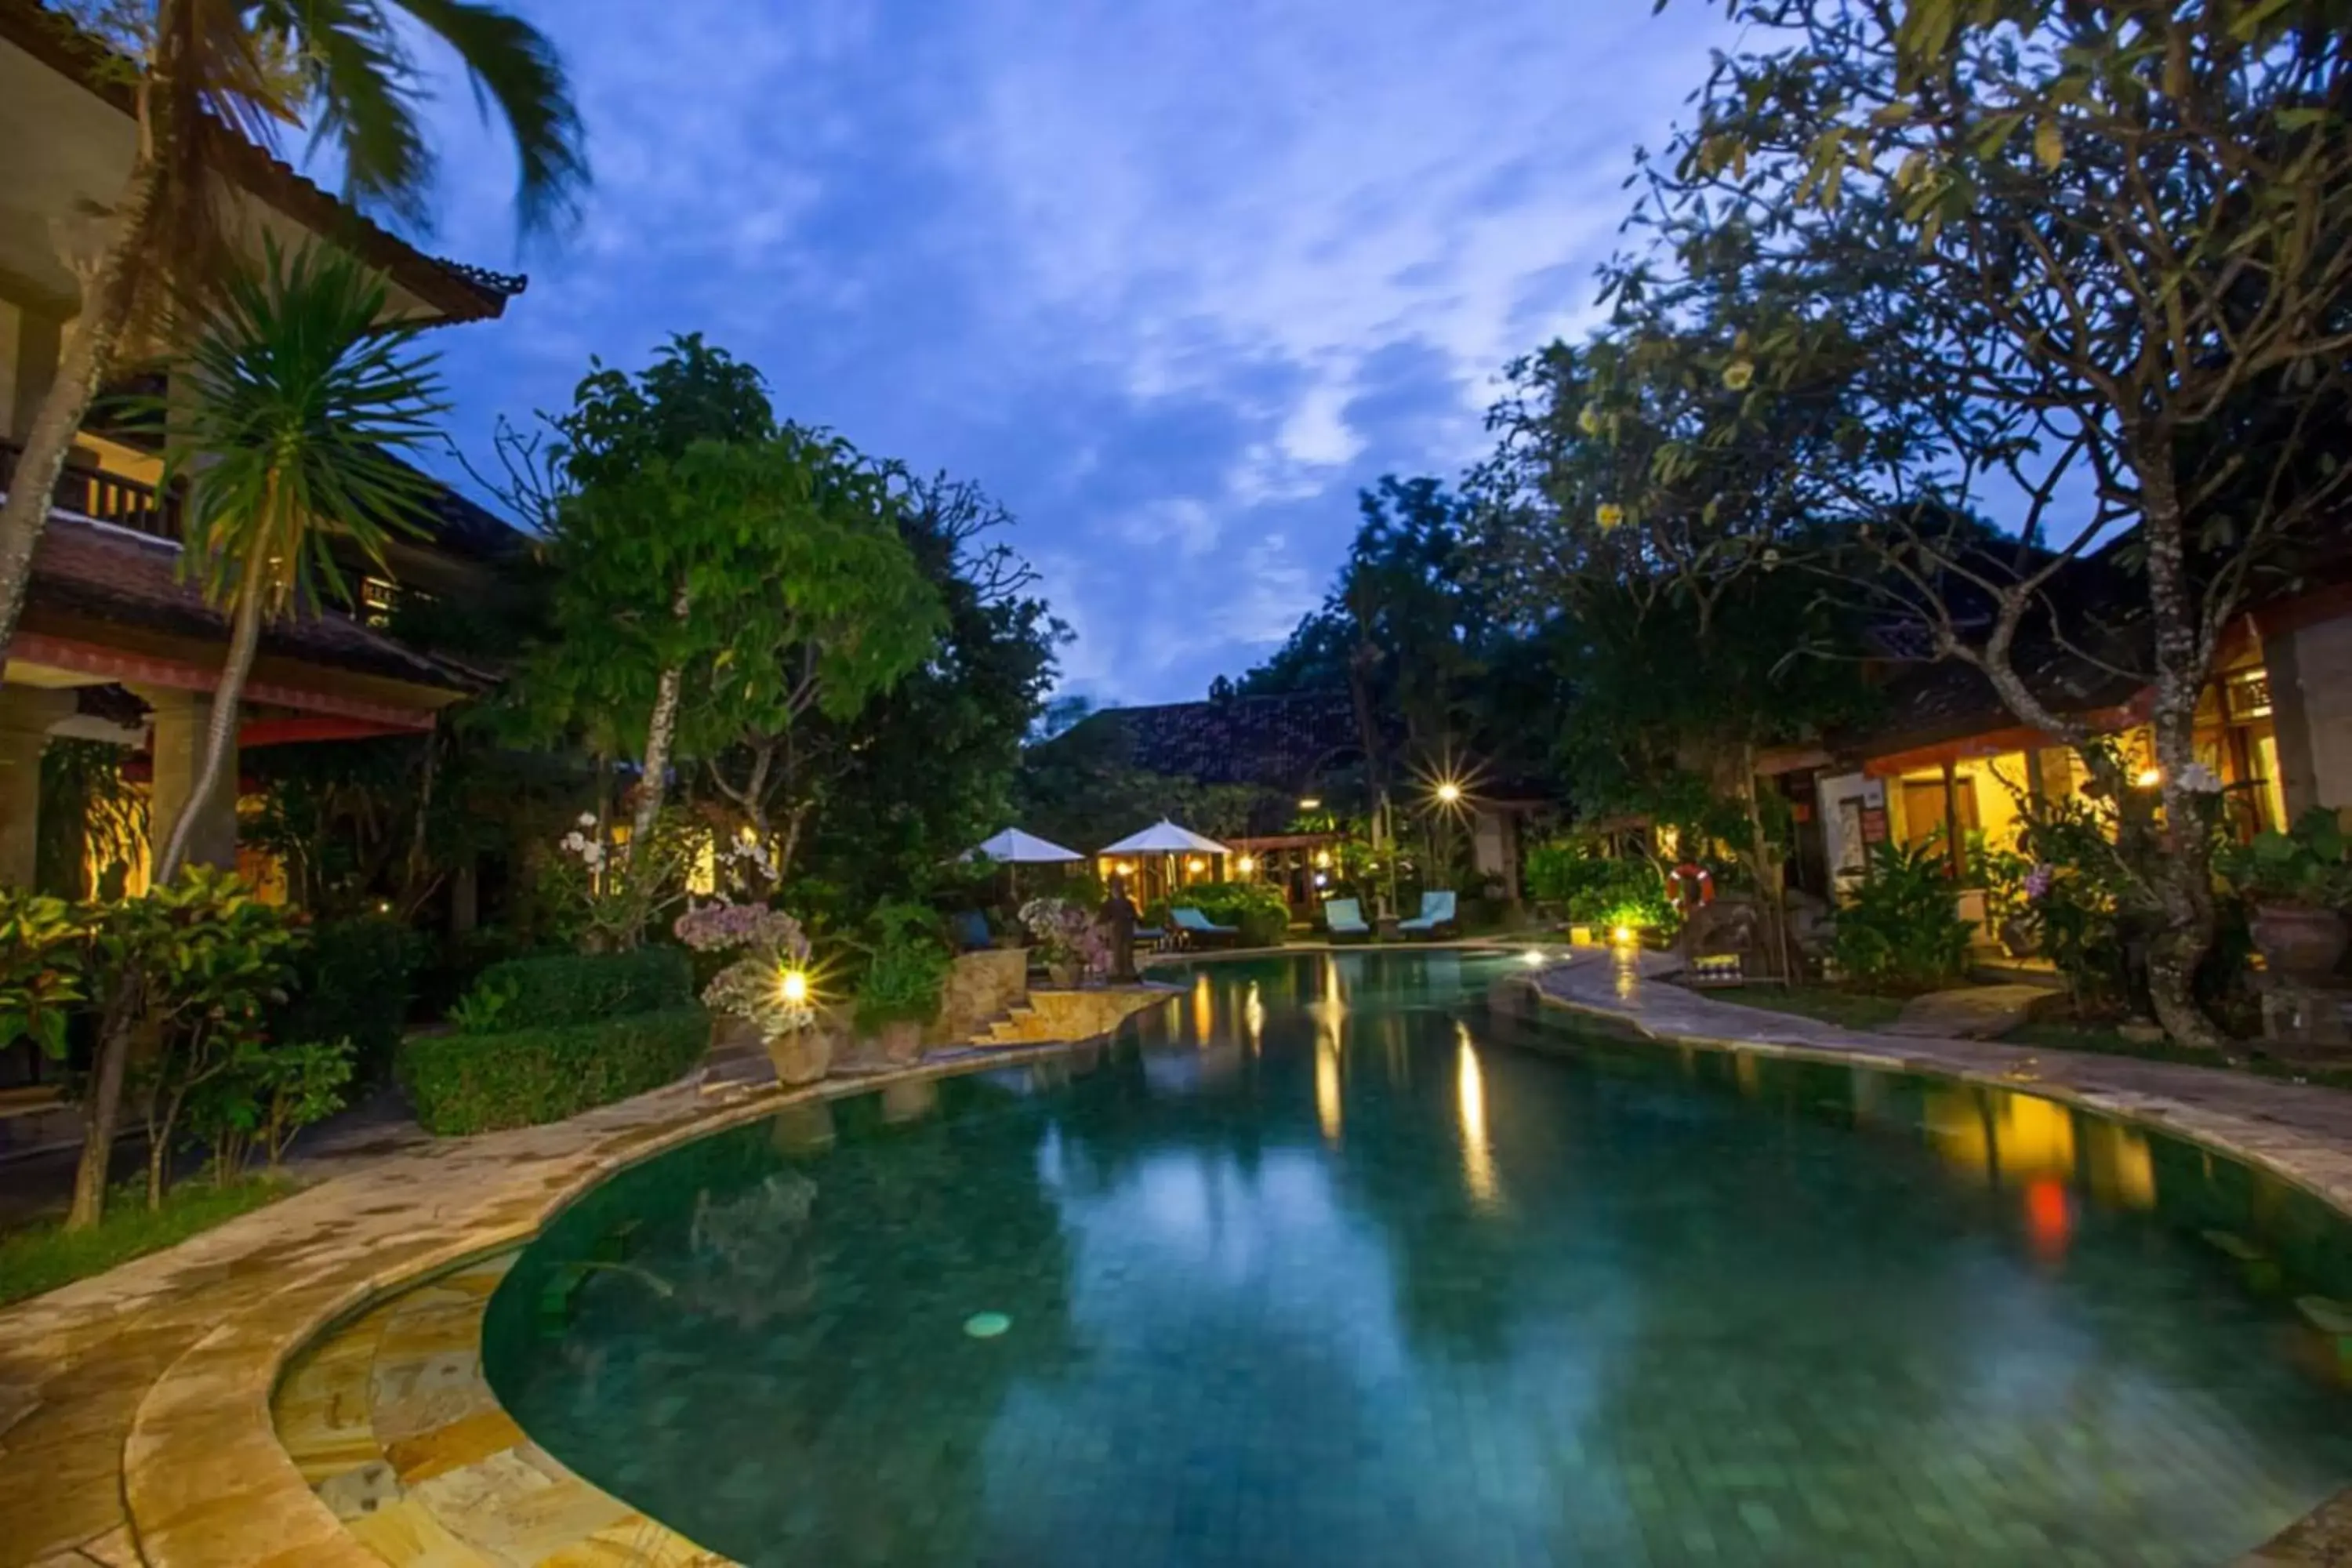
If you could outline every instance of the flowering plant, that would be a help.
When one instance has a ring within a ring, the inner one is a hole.
[[[701,994],[704,1003],[712,1009],[744,1018],[770,1037],[803,1027],[814,1019],[814,1008],[803,971],[810,954],[810,943],[802,924],[789,913],[756,904],[736,904],[723,900],[691,907],[674,922],[675,935],[698,952],[743,950],[744,955],[721,969]]]
[[[635,948],[652,920],[685,897],[685,875],[694,849],[694,829],[676,813],[663,813],[642,842],[631,843],[618,826],[604,826],[594,814],[583,812],[560,841],[547,879],[558,897],[567,926],[583,947],[591,951],[617,951]]]
[[[1022,906],[1018,916],[1049,964],[1076,963],[1088,972],[1100,973],[1108,971],[1112,959],[1109,938],[1091,913],[1071,900],[1055,898],[1032,900]]]

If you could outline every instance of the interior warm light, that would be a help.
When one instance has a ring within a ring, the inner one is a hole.
[[[805,972],[796,969],[784,971],[781,978],[781,994],[787,1004],[798,1005],[806,1002],[809,994],[808,980]]]
[[[2139,788],[2154,788],[2161,783],[2162,775],[2160,769],[2152,766],[2141,770],[2137,776],[2135,781]]]
[[[1436,798],[1441,804],[1451,805],[1457,803],[1461,800],[1463,793],[1460,784],[1449,780],[1441,783],[1436,786],[1435,795]]]
[[[1301,797],[1298,802],[1298,807],[1302,810],[1311,811],[1319,808],[1322,803],[1318,797]]]
[[[1332,857],[1327,849],[1317,853],[1315,862],[1318,868],[1328,868],[1332,863]]]
[[[1237,872],[1245,877],[1254,873],[1256,868],[1256,861],[1254,857],[1244,854],[1238,858],[1235,864]]]
[[[1198,873],[1203,870],[1206,863],[1201,858],[1196,857],[1188,859],[1186,863],[1188,872]]]

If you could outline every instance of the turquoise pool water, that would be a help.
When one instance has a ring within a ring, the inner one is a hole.
[[[493,1301],[485,1334],[491,1383],[533,1438],[581,1473],[712,1548],[754,1565],[1498,1564],[2220,1564],[2352,1479],[2352,1410],[2334,1345],[2301,1321],[2298,1294],[2352,1295],[2345,1232],[2318,1204],[2230,1163],[2033,1099],[1875,1074],[1618,1042],[1491,1015],[1480,1003],[1509,959],[1355,953],[1203,968],[1168,1016],[1074,1059],[802,1109],[656,1159],[591,1193],[526,1251]]]

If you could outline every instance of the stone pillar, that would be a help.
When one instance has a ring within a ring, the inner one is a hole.
[[[152,776],[149,820],[153,869],[160,869],[160,857],[202,768],[212,702],[208,694],[165,689],[133,689],[152,710]],[[236,866],[236,809],[237,791],[237,752],[232,748],[222,778],[190,840],[188,861],[232,870]]]
[[[38,839],[41,759],[50,728],[74,713],[77,700],[72,689],[12,686],[0,688],[0,887],[31,887],[36,876]]]

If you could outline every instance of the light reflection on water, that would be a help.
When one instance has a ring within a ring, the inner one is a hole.
[[[525,1254],[492,1307],[487,1357],[494,1384],[533,1436],[587,1476],[717,1550],[751,1563],[1396,1563],[1764,1562],[2223,1562],[2352,1477],[2352,1434],[2333,1344],[2296,1317],[2297,1295],[2352,1295],[2343,1226],[2298,1194],[2224,1160],[2032,1097],[1800,1063],[1537,1034],[1474,1005],[1493,967],[1355,953],[1201,970],[1184,1004],[1130,1040],[1055,1062],[793,1111],[667,1156],[593,1193]],[[1011,1329],[984,1342],[963,1331],[976,1313],[1002,1313]]]

